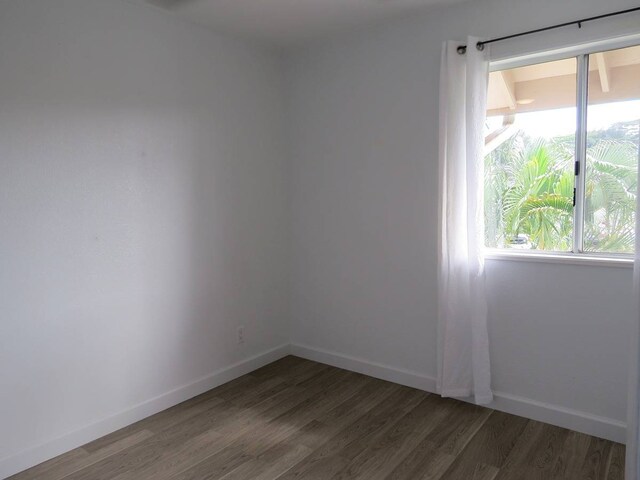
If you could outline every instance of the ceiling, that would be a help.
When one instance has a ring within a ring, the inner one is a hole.
[[[461,0],[128,0],[137,3],[154,4],[187,19],[221,31],[269,42],[282,46],[290,46],[323,36],[421,10],[437,4],[447,4],[456,3]]]
[[[508,116],[520,113],[561,108],[575,107],[576,103],[577,61],[575,57],[505,70],[492,72],[489,78],[488,99],[488,116],[506,115]],[[596,104],[640,99],[640,84],[637,80],[640,76],[640,45],[593,54],[589,56],[589,105]]]

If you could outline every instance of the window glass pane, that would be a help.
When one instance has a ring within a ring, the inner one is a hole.
[[[640,46],[593,54],[589,58],[589,101],[587,113],[587,163],[586,178],[584,250],[591,252],[628,253],[634,252],[637,181],[637,169],[639,154],[640,105]]]
[[[573,214],[574,162],[576,127],[576,82],[577,60],[573,58],[490,73],[485,146],[485,242],[487,247],[532,250],[571,252],[573,240]]]

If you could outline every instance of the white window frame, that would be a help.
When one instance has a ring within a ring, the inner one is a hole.
[[[587,91],[589,68],[588,59],[591,54],[640,45],[640,34],[627,36],[592,42],[554,50],[538,52],[501,59],[491,60],[490,71],[499,71],[558,60],[577,58],[577,112],[576,149],[575,153],[578,172],[575,182],[576,196],[576,204],[574,208],[573,252],[529,251],[485,247],[485,259],[494,260],[519,261],[621,267],[632,268],[634,264],[634,254],[614,253],[583,252],[585,174],[586,170],[585,159],[587,135],[586,126],[587,121],[588,91]]]

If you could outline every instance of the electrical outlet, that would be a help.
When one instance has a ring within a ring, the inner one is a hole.
[[[239,326],[237,330],[237,340],[238,344],[244,344],[245,340],[244,332],[244,328],[243,326]]]

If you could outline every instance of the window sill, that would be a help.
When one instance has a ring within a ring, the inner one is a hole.
[[[616,267],[621,268],[633,268],[634,264],[634,259],[630,256],[607,256],[583,254],[561,253],[541,253],[505,251],[496,249],[487,249],[485,252],[485,259],[491,261],[507,261],[530,262],[592,266]]]

